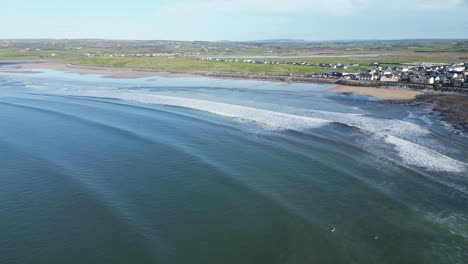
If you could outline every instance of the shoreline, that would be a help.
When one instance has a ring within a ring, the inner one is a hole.
[[[154,76],[179,78],[180,77],[207,77],[233,79],[267,81],[293,83],[306,83],[329,84],[334,84],[339,83],[339,79],[333,79],[288,75],[267,74],[232,72],[193,71],[162,70],[139,68],[118,68],[82,65],[78,65],[54,61],[14,61],[9,69],[20,70],[30,70],[49,69],[82,74],[95,74],[104,75],[105,78],[127,79],[149,77]]]
[[[298,83],[307,83],[330,84],[335,84],[338,80],[332,79],[317,78],[297,76],[248,73],[232,72],[191,71],[162,70],[139,68],[118,68],[82,65],[77,65],[52,61],[30,61],[23,64],[12,65],[13,68],[19,70],[30,70],[49,69],[82,74],[93,74],[104,75],[104,78],[127,79],[150,77],[157,77],[155,76],[172,78],[191,77],[204,77],[245,80],[271,81],[275,82]],[[14,62],[18,64],[22,62]]]
[[[81,74],[93,74],[104,75],[103,78],[124,79],[129,79],[149,77],[166,77],[170,78],[199,77],[244,80],[249,80],[268,81],[290,83],[307,83],[326,84],[335,85],[327,91],[334,93],[355,94],[389,100],[411,100],[423,92],[400,88],[376,87],[372,84],[364,85],[350,85],[342,80],[294,76],[266,75],[247,73],[208,72],[202,71],[174,71],[128,68],[115,68],[75,65],[50,61],[36,61],[23,64],[13,65],[10,70],[6,70],[2,72],[21,73],[27,73],[29,74],[40,73],[39,69],[48,69]]]
[[[10,69],[17,73],[29,73],[27,72],[41,73],[37,70],[43,69],[47,69],[82,74],[89,74],[104,75],[103,78],[128,79],[132,79],[156,76],[167,77],[196,77],[197,75],[186,72],[181,72],[163,71],[144,69],[116,68],[103,67],[87,66],[75,65],[64,63],[49,61],[32,61],[30,62],[24,62],[24,64],[16,64],[11,66]]]
[[[367,87],[357,86],[353,86],[339,85],[339,84],[334,87],[327,90],[328,92],[344,94],[353,94],[371,97],[380,99],[389,100],[400,100],[402,101],[407,100],[411,100],[416,99],[417,96],[425,94],[425,92],[406,89],[384,88]]]
[[[333,93],[355,94],[382,99],[399,100],[410,100],[423,93],[423,92],[400,88],[377,87],[373,84],[365,85],[350,85],[342,80],[319,78],[292,76],[268,75],[263,75],[247,73],[207,72],[203,71],[174,71],[128,68],[116,68],[89,66],[75,65],[50,61],[35,61],[31,62],[24,62],[24,64],[13,64],[11,68],[2,72],[35,74],[40,73],[39,69],[48,69],[81,74],[93,74],[104,75],[104,78],[125,79],[129,79],[160,76],[159,77],[181,78],[188,77],[206,77],[230,79],[269,81],[291,83],[307,83],[328,84],[335,86],[327,90]],[[399,92],[396,95],[395,91]]]
[[[426,105],[432,110],[425,115],[433,115],[435,111],[440,114],[440,120],[448,122],[453,129],[452,134],[459,135],[463,132],[468,132],[468,96],[464,95],[445,93],[431,92],[416,96],[416,99],[406,100],[389,100],[386,102],[394,104],[417,105]]]
[[[128,79],[149,77],[154,76],[178,78],[183,77],[207,77],[233,79],[267,81],[291,83],[309,83],[339,85],[353,87],[371,87],[381,89],[406,90],[452,92],[468,95],[468,89],[451,87],[436,87],[432,85],[424,84],[393,82],[369,81],[346,80],[342,79],[310,77],[298,75],[263,74],[259,73],[227,72],[193,71],[163,70],[139,68],[118,68],[94,66],[78,65],[54,61],[15,61],[9,69],[20,70],[28,70],[32,71],[42,69],[49,69],[82,74],[93,74],[104,75],[105,78]]]
[[[103,78],[130,79],[149,77],[166,77],[170,78],[199,77],[244,80],[251,80],[290,83],[306,83],[325,84],[334,85],[326,91],[331,93],[344,94],[354,94],[381,99],[389,103],[416,105],[423,104],[430,106],[433,111],[441,113],[442,118],[450,122],[456,131],[468,131],[468,109],[468,89],[461,89],[439,88],[428,85],[423,85],[403,83],[389,83],[366,81],[354,81],[296,76],[288,76],[246,73],[211,72],[199,71],[176,71],[128,68],[116,68],[89,66],[74,65],[52,61],[31,61],[27,62],[16,62],[2,72],[24,73],[31,74],[40,73],[39,69],[48,69],[81,74],[91,74],[104,75]]]

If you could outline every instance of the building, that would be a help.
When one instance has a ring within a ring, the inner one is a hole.
[[[396,74],[390,71],[385,71],[380,79],[383,82],[396,82],[400,81],[400,77]]]
[[[358,80],[360,80],[369,81],[374,80],[373,77],[373,75],[369,74],[361,74],[358,76]]]

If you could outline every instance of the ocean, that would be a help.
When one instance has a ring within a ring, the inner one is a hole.
[[[224,263],[260,264],[307,263],[468,263],[468,136],[453,134],[452,128],[426,106],[391,104],[367,97],[329,93],[327,85],[281,83],[226,79],[149,77],[137,79],[115,79],[49,70],[37,74],[0,72],[0,263],[100,263]]]

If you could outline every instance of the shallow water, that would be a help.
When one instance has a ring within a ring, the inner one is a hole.
[[[429,110],[419,106],[388,105],[367,97],[338,95],[325,92],[328,86],[304,84],[284,85],[278,83],[200,78],[171,78],[155,77],[130,80],[121,80],[45,70],[40,75],[0,73],[0,263],[367,263],[465,263],[468,258],[468,140],[466,136],[456,136],[436,117],[423,115]]]

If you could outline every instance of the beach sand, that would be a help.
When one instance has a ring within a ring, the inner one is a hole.
[[[196,74],[173,72],[142,69],[111,68],[100,67],[84,66],[79,66],[55,62],[39,62],[37,63],[31,63],[15,66],[13,67],[15,72],[21,72],[26,70],[30,70],[29,74],[30,73],[39,73],[38,70],[43,69],[49,69],[67,72],[70,72],[82,74],[92,74],[103,75],[107,78],[126,79],[142,78],[147,77],[155,76],[166,77],[172,77],[176,78],[181,77],[199,77],[201,76]]]
[[[127,79],[150,77],[154,76],[178,78],[181,77],[210,77],[236,79],[235,73],[232,77],[226,77],[223,75],[217,76],[207,72],[192,72],[162,71],[146,69],[113,68],[72,65],[56,62],[44,61],[46,62],[28,63],[29,64],[15,65],[7,70],[11,72],[24,73],[38,73],[40,69],[47,69],[84,74],[93,74],[102,75],[106,78]],[[389,100],[411,100],[416,98],[416,96],[423,94],[423,92],[403,89],[380,88],[353,86],[337,85],[337,86],[328,90],[329,92],[354,94]],[[273,78],[267,81],[279,81]],[[248,77],[254,79],[254,77]],[[245,76],[240,76],[245,78]]]
[[[29,74],[36,74],[41,73],[40,71],[28,70],[0,70],[0,72],[10,73],[14,73]]]
[[[350,86],[338,85],[328,90],[329,92],[340,93],[345,93],[354,94],[373,97],[375,98],[391,100],[411,100],[417,98],[415,97],[424,93],[419,91],[387,88],[361,87],[359,86]]]

